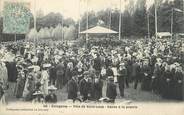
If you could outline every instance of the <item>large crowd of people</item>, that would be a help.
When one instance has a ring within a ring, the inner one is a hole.
[[[130,84],[134,84],[132,88],[137,89],[139,85],[142,90],[153,92],[167,99],[182,100],[183,98],[183,80],[184,54],[184,46],[181,40],[147,39],[148,40],[143,39],[131,40],[125,39],[120,46],[102,46],[91,44],[87,47],[77,46],[79,47],[74,47],[62,42],[45,42],[37,43],[22,41],[18,42],[2,43],[0,47],[0,98],[2,103],[5,102],[7,96],[13,96],[23,101],[42,102],[51,102],[53,103],[58,102],[57,97],[56,91],[66,87],[68,95],[68,99],[74,101],[88,101],[86,100],[97,101],[114,102],[118,95],[117,90],[119,90],[121,98],[124,98],[124,89],[130,87]],[[104,89],[106,93],[103,93]]]

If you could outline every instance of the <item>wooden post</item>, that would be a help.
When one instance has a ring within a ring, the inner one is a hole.
[[[171,18],[171,39],[173,39],[173,17],[174,9],[172,7]]]
[[[62,43],[64,40],[64,32],[63,34],[64,30],[63,32],[64,26],[64,21],[63,23],[64,20],[62,16],[62,33],[61,31],[62,35]]]
[[[121,38],[121,0],[120,1],[120,6],[119,19],[119,41]]]
[[[16,42],[17,41],[16,34],[14,36],[14,41]]]
[[[78,7],[79,7],[78,11],[79,15],[78,24],[78,40],[80,37],[80,0],[79,1]]]
[[[88,2],[90,1],[86,0],[87,10],[87,15],[86,19],[87,17],[86,22],[86,31],[89,27],[88,26]],[[88,40],[88,33],[86,33],[86,46],[87,48]]]
[[[157,40],[158,27],[157,29],[157,0],[154,0],[155,4],[155,36]]]
[[[148,10],[147,16],[147,20],[148,32],[148,37],[150,40],[150,30],[149,17],[149,12]]]
[[[109,14],[109,32],[111,28],[111,9],[110,7]],[[110,38],[110,34],[108,34],[108,38]]]

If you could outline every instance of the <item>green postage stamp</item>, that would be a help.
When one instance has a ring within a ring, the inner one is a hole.
[[[6,2],[4,3],[3,16],[3,33],[12,34],[24,34],[28,32],[29,31],[30,19],[31,14],[30,9],[30,4],[25,2]]]

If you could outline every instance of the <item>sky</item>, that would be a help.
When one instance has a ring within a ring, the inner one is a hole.
[[[2,10],[2,6],[3,2],[1,1],[27,1],[31,3],[31,8],[32,12],[34,12],[34,8],[37,10],[35,11],[42,10],[45,15],[51,12],[58,13],[59,13],[63,14],[65,18],[73,18],[75,21],[79,19],[82,14],[86,11],[87,11],[87,0],[4,0],[0,0],[0,10]],[[88,8],[89,12],[91,10],[97,11],[105,9],[109,7],[114,8],[120,8],[120,0],[88,0]],[[124,6],[128,4],[129,0],[121,0],[122,7],[122,11],[124,10]],[[148,8],[154,3],[154,0],[147,0],[147,4]],[[133,3],[136,3],[137,0],[133,0],[136,1]],[[36,3],[34,2],[36,1]],[[34,5],[36,4],[36,6]]]

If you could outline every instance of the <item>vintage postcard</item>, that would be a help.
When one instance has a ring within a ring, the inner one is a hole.
[[[133,115],[137,114],[144,115],[184,115],[184,0],[0,0],[0,115],[10,115],[14,114],[21,115],[44,115],[77,114],[81,115],[92,114],[126,114]]]

